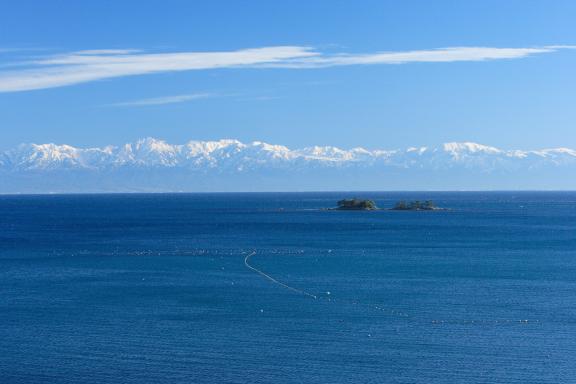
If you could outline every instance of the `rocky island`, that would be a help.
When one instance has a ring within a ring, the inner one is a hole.
[[[353,198],[355,199],[344,199],[337,202],[337,210],[377,210],[379,209],[376,205],[374,201],[370,200],[364,200]]]
[[[444,208],[440,208],[436,206],[434,202],[430,200],[422,201],[417,200],[409,202],[404,201],[400,201],[390,210],[397,210],[404,211],[406,210],[417,211],[444,210]]]
[[[373,200],[352,198],[353,199],[344,199],[337,201],[337,208],[329,208],[332,210],[380,210],[407,211],[427,211],[446,210],[446,208],[437,207],[432,200],[421,201],[417,200],[408,202],[403,200],[396,203],[394,207],[390,208],[378,208]]]

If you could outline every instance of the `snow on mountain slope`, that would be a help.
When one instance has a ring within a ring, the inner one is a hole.
[[[222,191],[364,190],[421,190],[438,189],[442,190],[525,189],[576,189],[576,150],[560,148],[534,150],[505,150],[470,142],[448,143],[434,147],[414,147],[393,150],[343,149],[331,146],[318,146],[296,149],[261,142],[243,143],[237,140],[197,141],[174,145],[154,138],[147,138],[123,145],[98,148],[79,148],[68,145],[44,144],[24,144],[0,153],[0,193],[96,192]]]
[[[161,140],[149,138],[139,140],[133,144],[130,143],[123,146],[119,151],[117,155],[118,160],[117,164],[129,164],[147,167],[171,167],[176,166],[181,163],[181,159],[183,147],[182,145],[171,145]]]
[[[183,145],[173,145],[154,138],[147,138],[118,147],[110,146],[102,148],[77,148],[67,145],[45,144],[24,144],[0,154],[0,169],[5,171],[56,170],[96,170],[126,168],[180,168],[192,170],[202,170],[217,169],[222,171],[239,172],[249,169],[292,169],[333,167],[390,167],[440,170],[460,167],[488,172],[522,169],[576,165],[576,150],[561,148],[532,151],[514,150],[504,150],[471,142],[457,143],[446,143],[437,147],[414,147],[403,150],[371,150],[356,148],[348,150],[330,146],[317,146],[293,150],[281,145],[273,145],[257,141],[245,144],[237,140],[191,141]]]
[[[4,168],[10,168],[18,170],[51,170],[66,169],[89,168],[99,168],[104,166],[110,162],[113,158],[112,147],[100,148],[94,148],[80,149],[67,145],[44,144],[40,145],[34,144],[22,144],[16,148],[5,152],[4,154]]]

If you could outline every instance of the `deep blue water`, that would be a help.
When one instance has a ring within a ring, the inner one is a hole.
[[[576,383],[576,193],[397,193],[205,194],[37,196],[0,196],[0,383],[492,383]],[[375,199],[380,206],[392,206],[397,199],[431,199],[452,210],[437,212],[341,212],[320,210],[351,194]],[[282,287],[246,267],[244,258],[255,250],[248,263],[277,280],[318,297],[314,299]]]

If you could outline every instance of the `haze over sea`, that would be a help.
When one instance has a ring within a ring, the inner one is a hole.
[[[351,194],[339,193],[68,195],[0,196],[0,376],[3,383],[400,383],[568,383],[576,377],[575,355],[576,309],[576,192],[390,193],[354,193],[359,197],[373,198],[383,208],[401,199],[431,199],[452,210],[432,212],[349,212],[320,210]],[[243,263],[248,255],[249,265],[282,283],[317,297],[301,294],[271,281]]]

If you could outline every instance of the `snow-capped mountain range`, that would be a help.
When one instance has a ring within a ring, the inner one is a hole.
[[[503,150],[493,147],[469,142],[457,143],[446,143],[439,147],[413,147],[402,150],[369,150],[362,148],[355,148],[347,150],[329,146],[317,146],[293,150],[281,145],[273,145],[258,141],[246,144],[236,140],[202,141],[191,141],[182,145],[173,145],[154,138],[147,138],[118,147],[110,146],[99,148],[78,148],[67,145],[45,144],[23,144],[2,154],[0,165],[4,170],[58,170],[75,169],[98,170],[123,167],[155,168],[162,167],[179,167],[195,170],[233,170],[240,171],[256,168],[298,167],[315,166],[338,167],[354,165],[359,166],[373,166],[377,164],[406,168],[412,167],[438,169],[451,168],[457,165],[489,171],[502,167],[524,167],[528,168],[548,165],[552,166],[576,164],[576,150],[565,148],[546,149],[533,151],[513,150]]]
[[[416,147],[392,150],[342,149],[330,146],[318,146],[296,149],[261,142],[243,143],[237,140],[196,141],[175,145],[153,138],[147,138],[129,144],[99,148],[79,148],[67,145],[45,144],[24,144],[0,154],[0,192],[106,191],[241,190],[291,190],[360,189],[441,189],[442,184],[451,189],[461,189],[528,188],[574,188],[564,179],[550,185],[550,178],[576,175],[576,150],[565,148],[534,150],[504,150],[493,147],[469,142],[444,144],[437,147]],[[529,178],[545,176],[546,184],[539,187]],[[52,179],[53,183],[47,183],[46,178]]]

